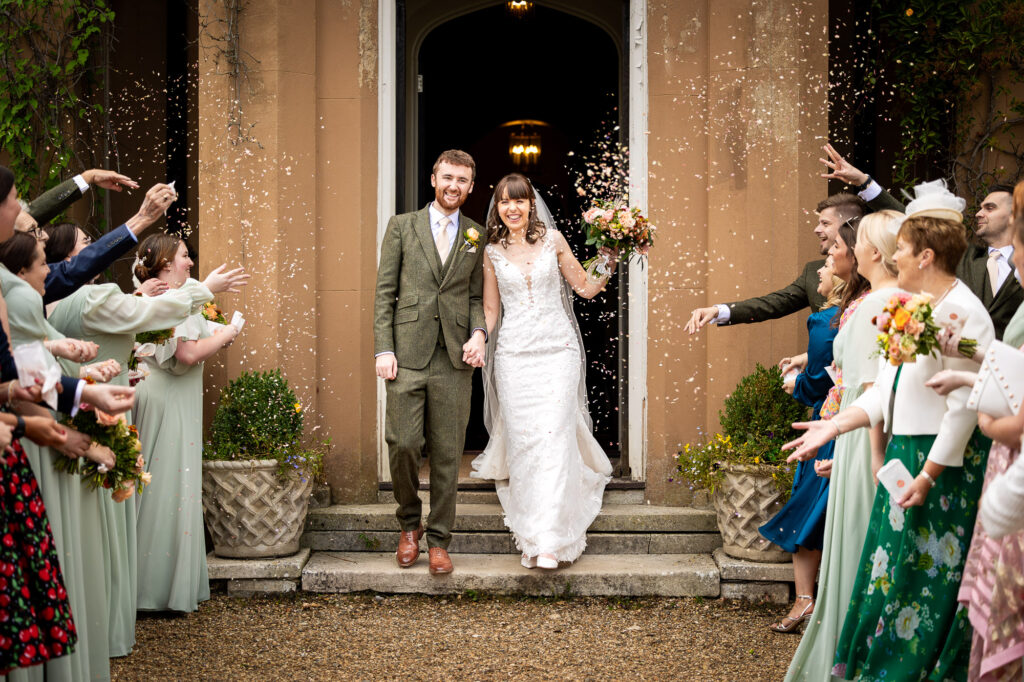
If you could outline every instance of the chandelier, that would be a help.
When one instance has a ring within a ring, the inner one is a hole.
[[[509,137],[509,156],[514,165],[520,168],[529,168],[536,165],[542,152],[542,138],[540,129],[549,125],[545,122],[534,120],[516,120],[503,123],[502,127],[512,128]]]
[[[524,18],[532,13],[534,3],[526,0],[508,0],[506,7],[509,13],[514,17],[518,19]]]

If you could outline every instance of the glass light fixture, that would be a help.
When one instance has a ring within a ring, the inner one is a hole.
[[[507,9],[510,14],[517,19],[521,19],[532,13],[534,3],[526,0],[509,0],[506,4]]]

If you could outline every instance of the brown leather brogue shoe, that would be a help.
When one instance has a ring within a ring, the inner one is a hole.
[[[448,553],[444,548],[434,547],[429,549],[429,570],[431,574],[436,575],[450,574],[453,570],[453,565]]]
[[[423,528],[422,525],[414,531],[401,531],[396,557],[399,567],[404,568],[410,567],[417,561],[419,554],[419,541],[423,534]]]

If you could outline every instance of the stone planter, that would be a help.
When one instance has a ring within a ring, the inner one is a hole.
[[[249,460],[245,461],[203,461],[202,498],[205,522],[214,542],[214,552],[217,556],[231,558],[257,558],[292,555],[299,551],[299,542],[304,526],[310,495],[313,485],[312,477],[291,476],[283,479],[277,475],[278,463],[274,460]]]
[[[721,463],[725,475],[721,486],[712,497],[725,553],[735,558],[751,561],[779,563],[790,561],[791,555],[780,547],[763,538],[757,529],[774,516],[783,506],[782,495],[777,489],[771,477],[760,473],[758,467]]]

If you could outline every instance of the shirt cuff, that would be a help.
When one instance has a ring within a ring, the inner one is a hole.
[[[79,410],[81,403],[83,390],[86,384],[85,380],[79,380],[75,393],[74,403],[69,416],[74,417]]]
[[[138,243],[139,238],[138,237],[131,229],[128,229],[128,233],[130,237],[134,242]]]
[[[717,304],[714,306],[718,309],[718,314],[712,323],[717,325],[729,322],[731,316],[731,312],[728,306],[724,304]]]
[[[377,353],[373,356],[376,358],[381,356],[391,354],[389,355],[393,355],[396,354],[392,351],[382,351],[384,352]]]
[[[85,194],[90,189],[90,185],[85,181],[81,174],[73,176],[73,179],[76,184],[82,193]]]
[[[878,197],[882,193],[883,189],[873,178],[867,187],[863,191],[858,192],[858,196],[866,202],[870,201]]]
[[[489,336],[486,329],[481,327],[477,327],[479,328],[474,328],[471,333],[471,337],[478,330],[483,332],[485,337],[485,344],[488,340]]]

